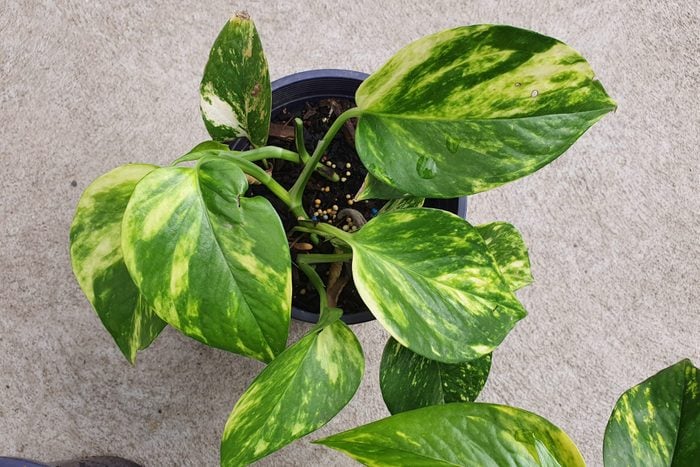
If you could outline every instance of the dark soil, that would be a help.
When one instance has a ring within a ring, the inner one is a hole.
[[[377,214],[384,202],[372,200],[355,202],[353,198],[363,182],[367,172],[356,153],[354,146],[354,121],[350,121],[335,137],[321,162],[330,167],[342,178],[340,182],[332,182],[315,172],[307,185],[303,199],[303,205],[310,218],[350,231],[358,226],[346,218],[340,219],[344,209],[349,208],[357,211],[368,221]],[[296,151],[293,136],[293,119],[299,116],[304,122],[305,147],[310,154],[339,114],[354,104],[350,101],[341,99],[324,99],[307,102],[302,108],[295,111],[285,108],[273,115],[270,138],[268,144]],[[263,185],[251,185],[249,195],[260,195],[266,197],[279,213],[288,236],[293,262],[299,254],[314,253],[333,253],[338,251],[329,241],[319,238],[318,244],[314,244],[307,234],[291,231],[297,224],[296,219],[280,201]],[[319,296],[304,274],[293,266],[293,306],[309,312],[319,313]],[[347,314],[362,312],[367,310],[352,282],[349,264],[345,262],[340,269],[340,281],[348,279],[337,299],[337,306]],[[272,175],[286,189],[290,189],[302,170],[301,165],[282,160],[273,160]],[[328,286],[331,264],[317,264],[315,269]]]

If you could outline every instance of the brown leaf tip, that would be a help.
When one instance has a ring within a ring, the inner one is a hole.
[[[250,20],[250,16],[248,12],[244,11],[236,11],[231,18],[231,20],[238,19],[246,20]]]

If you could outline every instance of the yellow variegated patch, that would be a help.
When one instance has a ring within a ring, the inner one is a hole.
[[[248,185],[245,176],[235,163],[221,158],[201,159],[196,167],[168,167],[155,170],[139,183],[126,210],[122,227],[122,245],[127,266],[136,283],[161,318],[184,333],[209,345],[267,361],[283,350],[286,342],[291,308],[291,262],[285,234],[280,220],[270,203],[262,197],[250,198],[243,197]]]
[[[225,428],[221,445],[221,466],[228,467],[246,465],[325,425],[349,402],[360,384],[364,368],[364,359],[361,347],[351,330],[336,317],[335,321],[323,327],[316,328],[282,353],[265,368],[241,397],[232,411]]]
[[[402,413],[322,439],[316,442],[339,451],[368,466],[386,467],[421,466],[469,467],[478,466],[585,467],[584,461],[575,445],[563,431],[538,415],[516,408],[492,404],[470,403],[453,403],[418,409]]]
[[[401,50],[361,85],[356,94],[357,104],[362,113],[356,133],[357,150],[365,165],[374,177],[402,192],[424,197],[445,198],[480,192],[532,173],[559,156],[592,125],[615,107],[588,64],[575,50],[556,40],[533,32],[508,26],[478,25],[451,29],[419,39]]]
[[[624,466],[637,467],[655,466],[664,467],[696,466],[700,458],[700,375],[697,368],[688,360],[683,360],[661,371],[645,381],[625,392],[617,402],[607,425],[604,442],[604,460],[606,467]]]
[[[377,319],[398,342],[426,358],[448,363],[457,363],[476,359],[491,352],[526,313],[509,288],[477,230],[458,216],[440,210],[423,208],[411,208],[381,214],[369,222],[355,234],[343,236],[353,249],[352,267],[354,282],[362,298]]]
[[[126,358],[134,364],[137,351],[147,347],[163,329],[166,323],[157,317],[142,296],[130,276],[125,265],[121,245],[121,225],[124,211],[137,183],[157,167],[144,164],[129,164],[117,168],[98,178],[86,188],[78,204],[70,232],[71,244],[70,248],[72,267],[79,284],[105,326]]]
[[[263,146],[267,140],[270,121],[271,105],[271,89],[268,66],[255,25],[247,13],[240,12],[231,17],[213,44],[200,86],[200,108],[207,130],[213,139],[219,141],[231,140],[240,137],[247,137],[254,146]]]

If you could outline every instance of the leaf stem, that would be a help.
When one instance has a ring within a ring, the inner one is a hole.
[[[310,159],[306,162],[301,174],[290,190],[289,193],[294,207],[301,206],[303,193],[313,171],[319,163],[322,156],[328,148],[334,137],[341,128],[345,122],[351,118],[358,117],[361,113],[360,108],[351,108],[339,115],[322,139],[318,141],[317,145]]]
[[[310,254],[297,255],[297,262],[299,265],[304,264],[304,265],[311,264],[328,263],[343,262],[352,259],[352,253],[319,254],[309,253]]]
[[[318,293],[320,301],[320,313],[322,313],[324,309],[328,308],[328,302],[326,290],[322,280],[316,271],[315,268],[306,263],[297,261],[297,266],[307,277]],[[300,258],[298,256],[297,260]]]

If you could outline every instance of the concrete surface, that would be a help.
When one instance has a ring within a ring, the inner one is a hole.
[[[49,460],[88,454],[120,454],[149,466],[217,464],[220,434],[231,407],[262,365],[200,345],[169,329],[130,368],[102,327],[72,276],[68,253],[68,228],[80,193],[95,177],[129,160],[166,164],[206,136],[198,111],[198,84],[211,42],[233,10],[249,9],[260,30],[274,78],[305,69],[332,67],[372,72],[402,45],[425,34],[458,25],[489,22],[523,26],[564,40],[586,56],[620,109],[590,130],[566,155],[533,176],[471,199],[469,216],[476,222],[507,220],[519,227],[529,245],[536,283],[519,294],[531,315],[521,322],[495,355],[492,376],[480,399],[527,408],[551,420],[569,433],[591,465],[601,465],[602,435],[611,409],[621,391],[685,356],[700,364],[698,291],[700,268],[699,122],[700,26],[697,2],[522,1],[517,7],[507,1],[355,2],[290,1],[208,2],[207,8],[195,2],[65,2],[0,0],[0,154],[3,164],[0,215],[0,453]],[[386,415],[378,390],[377,366],[386,336],[376,322],[355,326],[367,356],[366,380],[352,403],[328,427],[264,460],[261,465],[351,465],[349,460],[309,441]],[[295,323],[292,337],[298,337],[307,326]]]

